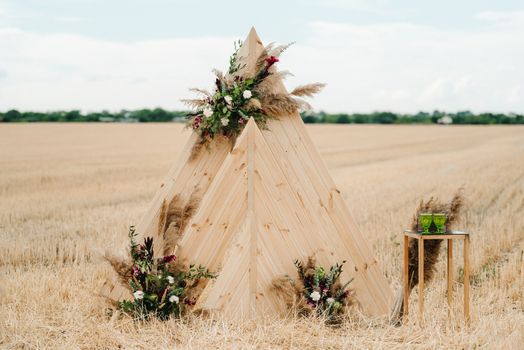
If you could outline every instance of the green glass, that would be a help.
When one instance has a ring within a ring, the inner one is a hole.
[[[432,214],[430,213],[423,213],[419,215],[419,221],[424,231],[423,230],[423,234],[429,234],[429,229],[431,225],[433,218]]]
[[[433,222],[434,222],[437,229],[437,233],[441,234],[444,233],[444,228],[446,221],[446,215],[443,213],[437,213],[433,214]]]

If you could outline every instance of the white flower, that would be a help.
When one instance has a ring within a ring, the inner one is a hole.
[[[133,293],[134,298],[138,300],[143,299],[144,295],[144,292],[142,291],[137,291]]]
[[[321,296],[319,292],[317,291],[315,291],[311,293],[310,296],[311,299],[316,302],[317,301],[319,301]]]
[[[329,305],[330,305],[335,302],[335,299],[331,297],[330,298],[326,298],[328,299],[326,300]]]
[[[169,300],[171,303],[175,303],[178,304],[179,302],[179,297],[175,295],[172,295],[169,299]]]
[[[249,90],[245,90],[243,93],[243,97],[246,99],[250,99],[252,96],[252,92]]]
[[[227,126],[229,123],[229,119],[225,117],[221,119],[221,122],[223,126]]]
[[[206,118],[208,118],[212,116],[213,115],[213,111],[210,107],[206,107],[205,109],[204,107],[203,113]]]
[[[232,97],[228,95],[226,96],[224,96],[224,100],[225,100],[227,104],[231,104],[232,100]]]
[[[166,278],[169,284],[173,284],[174,282],[174,278],[171,276],[167,276],[167,278]]]

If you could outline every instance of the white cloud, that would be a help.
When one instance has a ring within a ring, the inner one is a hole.
[[[485,11],[476,14],[475,17],[480,20],[494,23],[505,26],[524,25],[524,11]]]
[[[187,88],[195,86],[209,87],[212,83],[212,75],[210,71],[214,63],[226,63],[234,39],[225,38],[173,39],[144,41],[129,43],[106,41],[70,34],[38,35],[14,29],[0,29],[0,65],[7,73],[7,78],[0,81],[0,110],[12,108],[47,110],[61,108],[79,108],[91,110],[150,107],[161,106],[168,108],[182,108],[179,99],[190,96]]]
[[[507,98],[507,102],[511,104],[514,104],[524,99],[524,96],[521,96],[521,86],[519,85],[513,86],[515,87],[510,88]]]
[[[387,5],[391,2],[388,0],[324,0],[322,5],[336,8],[350,10],[354,10],[358,11],[374,13],[383,13],[385,5]]]
[[[365,25],[346,23],[314,22],[310,24],[312,34],[308,40],[292,47],[282,58],[280,66],[296,75],[287,83],[292,86],[308,82],[319,81],[328,83],[327,89],[312,102],[316,108],[331,111],[355,111],[390,110],[404,112],[438,109],[454,110],[469,109],[476,111],[524,111],[522,92],[524,49],[520,42],[524,34],[524,27],[493,26],[491,20],[477,31],[442,29],[409,23],[396,23]],[[234,38],[213,37],[195,38],[178,38],[129,42],[106,41],[73,34],[36,34],[12,28],[0,30],[0,110],[12,108],[45,110],[63,108],[80,108],[90,110],[151,107],[182,108],[179,99],[192,96],[186,89],[192,87],[211,87],[213,79],[210,71],[213,67],[225,68]],[[479,20],[484,21],[497,16],[478,15]]]
[[[524,47],[520,42],[524,34],[524,29],[484,27],[477,31],[443,29],[409,23],[362,25],[346,23],[312,22],[311,26],[315,35],[309,39],[309,47],[300,46],[289,52],[294,64],[286,68],[293,70],[303,83],[309,80],[322,80],[329,84],[325,92],[315,101],[315,105],[335,111],[366,111],[381,109],[411,112],[419,110],[445,109],[450,110],[471,109],[477,111],[491,110],[498,111],[524,111],[524,100],[515,100],[509,105],[506,92],[524,79],[524,71],[520,62],[524,61]],[[307,60],[309,65],[298,63]]]
[[[53,19],[60,22],[75,23],[79,22],[84,21],[84,19],[79,17],[71,16],[54,16]]]
[[[469,76],[463,76],[456,80],[453,84],[453,92],[456,94],[464,93],[468,91],[470,89],[474,88],[474,83],[473,79]]]

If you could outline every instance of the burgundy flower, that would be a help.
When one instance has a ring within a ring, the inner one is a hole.
[[[169,263],[175,260],[176,258],[176,256],[174,255],[167,255],[169,256],[164,256],[163,258],[163,262],[165,263]]]
[[[243,118],[240,118],[238,122],[238,124],[243,125],[245,121],[244,120]]]
[[[274,56],[270,56],[265,59],[267,64],[267,68],[271,67],[274,64],[280,61],[279,60],[279,59]]]
[[[185,300],[184,298],[184,303],[187,305],[191,306],[196,304],[196,299],[194,298],[188,299],[190,298],[186,298]]]
[[[200,116],[196,116],[193,121],[192,125],[193,129],[197,129],[200,125],[202,121],[202,117]]]

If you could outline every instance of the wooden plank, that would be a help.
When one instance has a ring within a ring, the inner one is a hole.
[[[246,227],[247,205],[247,138],[241,135],[235,147],[225,160],[214,181],[203,199],[200,207],[188,225],[179,244],[179,254],[181,258],[196,263],[202,264],[213,270],[219,270],[219,278],[206,286],[206,291],[199,302],[204,308],[214,310],[227,308],[228,301],[233,294],[234,289],[238,287],[237,283],[243,274],[248,278],[248,273],[241,273],[237,271],[237,265],[248,266],[250,254],[244,252],[241,255],[238,249],[249,250],[249,239],[246,244],[242,236],[250,231]],[[238,261],[240,254],[246,261]]]
[[[293,259],[291,258],[292,252],[286,257],[280,253],[287,247],[284,241],[279,244],[274,244],[275,238],[279,238],[282,234],[275,225],[264,225],[260,215],[257,216],[256,228],[259,234],[259,239],[257,247],[258,261],[257,295],[256,298],[257,314],[265,316],[276,316],[281,315],[287,311],[283,302],[279,297],[272,289],[272,284],[276,278],[283,277],[286,273],[293,277]]]
[[[241,279],[236,289],[232,289],[233,293],[229,302],[224,304],[223,309],[223,314],[225,318],[234,319],[234,320],[245,319],[251,317],[252,313],[251,306],[249,302],[249,274],[247,268]]]
[[[271,265],[273,262],[270,254],[264,254],[268,252],[266,251],[260,253],[259,264],[259,277],[257,280],[257,286],[258,290],[257,297],[257,314],[263,317],[271,317],[282,316],[288,311],[284,302],[272,289],[272,284],[276,276],[271,269]]]
[[[257,165],[257,177],[256,186],[257,192],[261,193],[258,198],[257,203],[262,203],[271,204],[267,206],[272,215],[265,220],[277,220],[278,226],[284,232],[287,239],[294,239],[294,245],[298,247],[303,246],[306,253],[311,255],[314,251],[328,250],[324,240],[322,240],[324,229],[317,225],[312,214],[303,208],[295,196],[287,180],[282,173],[271,153],[266,148],[264,151],[260,151],[256,153]]]
[[[470,320],[469,297],[470,299],[470,274],[469,251],[469,247],[470,243],[469,238],[469,234],[464,241],[464,315],[466,323],[469,324]]]
[[[231,193],[227,196],[222,197],[224,200],[222,210],[220,210],[216,207],[204,207],[201,215],[195,217],[185,235],[179,245],[178,254],[182,260],[193,263],[198,263],[206,266],[211,269],[216,270],[221,268],[224,255],[231,243],[236,231],[245,219],[246,211],[245,185],[239,183],[230,187]],[[221,196],[220,191],[216,196]]]
[[[258,271],[257,262],[258,258],[257,243],[258,239],[255,218],[255,191],[254,187],[255,155],[255,131],[256,125],[254,119],[250,118],[245,128],[244,132],[247,138],[247,147],[248,151],[247,156],[247,192],[248,230],[247,234],[249,235],[250,241],[249,254],[250,252],[249,267],[249,298],[250,312],[251,316],[255,316],[257,307],[257,287]]]
[[[468,235],[467,233],[461,234],[443,234],[427,235],[423,235],[418,233],[410,232],[405,232],[406,235],[413,238],[418,239],[430,240],[447,239],[466,239],[464,238]]]
[[[419,290],[419,321],[421,325],[423,324],[424,316],[423,317],[424,309],[424,240],[420,239],[418,241],[418,268]]]
[[[452,239],[448,239],[447,242],[447,292],[448,312],[448,316],[451,316],[452,305],[453,283],[453,243]]]
[[[245,221],[243,223],[235,233],[233,241],[229,246],[229,251],[223,256],[223,266],[216,280],[209,284],[205,289],[211,289],[205,293],[205,300],[199,302],[205,310],[224,310],[231,307],[230,304],[242,303],[244,301],[233,298],[236,290],[239,289],[249,290],[248,268],[250,260],[250,253],[248,229],[249,222]],[[248,300],[249,294],[245,292],[244,297]],[[245,311],[250,312],[248,307]],[[242,285],[242,280],[246,283]]]
[[[183,236],[178,245],[177,253],[181,259],[194,263],[199,263],[214,269],[220,267],[220,263],[225,252],[229,245],[234,233],[238,228],[245,217],[247,207],[246,203],[247,197],[247,188],[243,181],[233,181],[233,183],[224,182],[226,193],[222,191],[213,191],[210,196],[206,196],[202,207],[190,222]],[[222,199],[221,204],[218,199]]]
[[[409,306],[409,249],[409,239],[407,235],[404,235],[404,248],[403,271],[403,296],[404,300],[403,307],[403,315],[404,323],[407,322]]]

